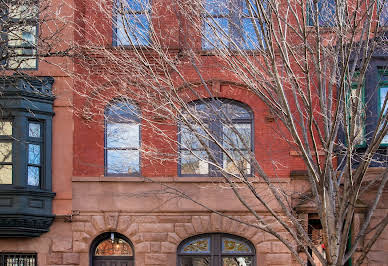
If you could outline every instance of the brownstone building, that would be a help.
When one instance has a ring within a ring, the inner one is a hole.
[[[276,265],[299,265],[287,247],[274,236],[249,225],[257,224],[257,220],[236,197],[212,164],[201,161],[184,144],[183,129],[178,125],[167,125],[164,129],[174,141],[172,145],[146,125],[156,117],[148,113],[148,103],[140,101],[141,95],[129,102],[114,86],[114,80],[109,81],[97,98],[90,97],[91,84],[105,84],[104,66],[95,65],[102,77],[87,71],[77,57],[62,64],[56,63],[56,59],[38,60],[34,54],[23,54],[25,60],[20,67],[25,75],[4,76],[0,81],[1,126],[0,133],[0,265],[112,265],[253,266]],[[188,102],[198,110],[207,104],[230,115],[231,123],[248,135],[250,146],[239,151],[251,152],[263,162],[264,170],[274,184],[288,191],[304,194],[309,191],[306,169],[298,151],[294,150],[276,134],[278,126],[269,109],[243,83],[214,67],[216,59],[206,54],[214,45],[208,39],[193,35],[193,41],[203,53],[202,78],[216,96],[200,100],[190,97]],[[147,46],[152,40],[150,25],[159,25],[156,31],[164,36],[162,44],[178,55],[182,48],[182,32],[178,30],[179,20],[173,10],[161,7],[174,5],[173,0],[127,1],[134,11],[126,18],[141,22],[133,33],[123,33],[119,23],[125,24],[122,15],[113,12],[108,20],[104,8],[115,10],[112,3],[93,1],[69,1],[65,4],[53,1],[51,6],[61,5],[61,15],[76,27],[67,27],[63,42],[102,46],[109,51],[126,46]],[[366,118],[374,121],[376,106],[380,107],[388,90],[387,51],[383,49],[375,52],[365,79],[365,94],[371,106]],[[317,245],[322,248],[319,232],[320,226],[316,206],[301,199],[293,200],[293,206]],[[364,265],[388,265],[388,234],[386,229],[373,246]],[[380,149],[384,163],[372,163],[367,175],[371,179],[385,171],[388,140],[383,138]],[[242,187],[239,193],[253,206],[255,211],[270,222],[273,218],[266,208]],[[357,232],[372,198],[367,197],[358,203],[352,226],[352,232]],[[182,70],[189,82],[199,82],[195,89],[201,94],[208,89],[199,79],[193,69]],[[374,216],[376,220],[387,215],[387,193],[386,188]],[[233,174],[236,168],[222,155],[214,160]],[[207,110],[210,128],[222,128],[222,124],[211,111]],[[267,194],[265,182],[259,178],[251,183],[260,193]],[[164,160],[147,155],[151,148],[174,158]],[[8,10],[2,20],[13,19],[11,9],[15,7],[13,1],[6,1]],[[268,203],[275,212],[282,212],[281,208],[268,193]],[[217,13],[214,17],[225,23],[231,23],[234,15],[226,16]],[[251,164],[241,162],[246,175],[255,176]],[[283,226],[273,223],[277,233],[286,237],[288,232]],[[248,50],[259,40],[252,40],[242,48]],[[39,25],[42,32],[49,31],[49,25]],[[78,77],[86,77],[98,81],[91,83]],[[170,193],[170,187],[179,190],[177,194]],[[373,131],[373,122],[364,129]],[[281,165],[274,167],[274,157]],[[137,90],[135,86],[128,89],[132,93]],[[245,37],[232,37],[241,42]],[[12,62],[8,60],[7,67],[12,68]],[[228,134],[221,130],[221,138]],[[12,157],[4,156],[11,151]]]

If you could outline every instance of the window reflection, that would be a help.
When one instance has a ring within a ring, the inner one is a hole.
[[[140,125],[139,112],[137,106],[126,102],[115,102],[107,107],[105,114],[105,170],[107,175],[140,175]]]
[[[242,104],[231,100],[214,98],[216,99],[206,99],[192,102],[182,117],[179,134],[180,138],[180,175],[204,175],[219,176],[223,173],[238,175],[251,175],[251,169],[252,133],[252,115],[248,108]]]

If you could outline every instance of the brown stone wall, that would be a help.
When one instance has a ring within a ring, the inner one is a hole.
[[[105,213],[75,216],[72,224],[73,234],[73,252],[80,254],[81,265],[88,265],[89,257],[89,248],[93,240],[102,233],[109,231],[119,232],[129,238],[133,242],[135,253],[135,262],[137,266],[164,265],[176,266],[176,253],[179,243],[186,238],[199,234],[218,232],[233,234],[243,237],[251,241],[255,245],[257,256],[257,265],[291,265],[292,261],[290,252],[278,241],[271,236],[253,228],[220,216],[215,214],[210,215],[205,213],[195,215],[173,214],[134,215],[121,213],[113,213],[107,212]],[[248,222],[254,222],[254,218],[247,216],[236,216]]]

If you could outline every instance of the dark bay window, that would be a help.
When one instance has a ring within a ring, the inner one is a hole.
[[[250,12],[245,0],[205,0],[204,7],[204,23],[203,30],[202,49],[205,50],[221,49],[228,48],[233,50],[237,49],[250,50],[256,50],[264,47],[262,40],[262,33],[261,26],[258,19],[258,12],[257,7],[253,7],[252,13]],[[258,29],[259,37],[255,30],[255,28]]]
[[[105,111],[105,175],[123,175],[136,176],[140,175],[140,114],[137,106],[131,103],[118,101],[110,104]]]
[[[253,116],[249,107],[239,102],[226,99],[206,99],[190,103],[188,112],[186,112],[180,124],[179,139],[180,158],[179,169],[180,176],[191,176],[195,175],[210,176],[219,176],[223,174],[238,174],[250,175],[251,171],[250,154],[253,150],[252,142],[253,130]]]
[[[52,95],[51,88],[54,80],[50,77],[32,77],[15,75],[0,78],[0,87],[1,93],[0,104],[1,108],[0,121],[0,237],[9,236],[37,236],[47,231],[53,219],[52,208],[52,200],[55,195],[51,190],[51,146],[53,107],[54,96]]]
[[[38,5],[36,0],[6,0],[0,2],[0,30],[2,47],[6,47],[6,49],[2,49],[1,53],[2,61],[1,59],[2,64],[11,69],[37,69],[37,42],[38,20]]]
[[[115,0],[113,28],[114,30],[113,45],[118,46],[146,46],[150,44],[150,27],[151,5],[150,0]]]

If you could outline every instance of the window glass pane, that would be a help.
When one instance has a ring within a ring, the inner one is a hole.
[[[40,155],[41,157],[40,149],[40,145],[33,144],[29,144],[28,147],[28,155],[29,155],[28,159],[28,163],[31,164],[39,165],[40,163]]]
[[[204,238],[201,238],[193,240],[192,241],[187,243],[181,248],[181,252],[184,253],[209,253],[210,251],[210,238],[208,237]]]
[[[210,266],[210,257],[182,257],[180,266]]]
[[[388,1],[386,0],[379,0],[380,5],[379,3],[380,8],[382,8],[379,20],[380,22],[380,26],[384,26],[382,27],[388,26]]]
[[[252,19],[248,18],[245,18],[242,20],[243,24],[243,42],[241,47],[244,49],[251,50],[257,49],[261,48],[259,41],[260,39],[260,43],[263,38],[261,27],[257,19],[253,23]],[[258,33],[260,38],[258,38],[258,36],[256,32],[256,27],[258,31]]]
[[[248,244],[239,240],[231,238],[225,237],[223,237],[222,240],[222,253],[248,253],[252,252],[252,251]]]
[[[388,92],[388,87],[381,87],[380,90],[380,97],[379,101],[380,103],[379,110],[381,110],[383,106],[385,99],[386,96]],[[387,135],[383,138],[382,143],[387,144],[388,144],[388,135]],[[388,109],[388,102],[385,107],[384,113],[386,113]]]
[[[8,68],[13,69],[19,68],[24,69],[36,68],[37,66],[37,59],[34,55],[34,57],[26,56],[18,56],[16,57],[10,57],[8,61]],[[22,54],[24,49],[17,49],[16,53],[21,55]]]
[[[207,156],[206,152],[202,151],[181,151],[181,174],[208,174],[209,172],[209,167],[207,161]]]
[[[8,121],[0,121],[0,135],[6,135],[11,136],[12,134],[12,122]]]
[[[149,22],[148,15],[144,14],[126,14],[125,17],[122,15],[118,15],[117,18],[116,32],[117,40],[116,40],[118,45],[147,45],[150,43],[149,32],[150,27]]]
[[[18,47],[34,47],[36,44],[36,26],[27,25],[25,26],[19,26],[15,29],[11,29],[8,33],[8,46],[13,47],[17,46]]]
[[[245,16],[250,16],[250,13],[249,8],[250,8],[254,9],[252,11],[254,16],[258,14],[258,7],[254,1],[250,1],[251,5],[247,6],[247,5],[246,1],[242,0],[238,2],[240,2],[242,6],[241,11],[242,9],[242,14]],[[265,9],[267,4],[266,2],[267,0],[264,2],[265,1],[261,1],[263,4]]]
[[[108,123],[106,131],[107,136],[107,148],[139,148],[140,130],[140,124],[113,123]]]
[[[229,1],[223,0],[206,0],[205,5],[204,7],[207,13],[211,15],[224,15],[224,16],[229,14],[229,10],[228,5]]]
[[[12,143],[10,142],[0,142],[0,163],[3,163],[12,162]]]
[[[241,151],[236,150],[238,151],[228,151],[229,155],[234,159],[232,160],[225,154],[223,154],[224,159],[223,162],[223,168],[227,173],[234,174],[240,174],[238,173],[242,172],[245,174],[249,174],[251,173],[251,169],[249,153],[246,151]]]
[[[321,26],[327,27],[334,26],[336,22],[335,11],[336,13],[336,5],[335,0],[319,0],[318,3],[318,25]],[[314,7],[315,9],[314,1],[310,0],[308,3],[308,13],[309,25],[315,25],[315,14]]]
[[[118,7],[122,6],[127,8],[131,11],[129,12],[139,12],[150,8],[150,4],[148,0],[119,0],[117,1],[117,5]]]
[[[12,165],[0,165],[0,184],[12,184]]]
[[[202,139],[206,146],[208,142],[204,130],[198,126],[193,126],[197,133],[198,133],[198,138],[195,134],[195,132],[186,127],[181,127],[181,148],[190,150],[195,149],[203,149],[203,147],[198,139]]]
[[[107,153],[107,173],[110,174],[137,174],[140,172],[139,169],[139,151],[137,150],[108,150]]]
[[[29,123],[29,137],[38,138],[41,136],[41,124],[39,123]]]
[[[40,180],[40,168],[38,167],[28,166],[28,185],[33,186],[39,186]]]
[[[245,108],[240,105],[232,103],[223,103],[222,106],[223,112],[224,110],[225,115],[231,119],[249,119],[251,118],[251,114]]]
[[[229,24],[227,18],[208,18],[205,20],[204,27],[203,38],[202,45],[204,50],[209,50],[217,48],[227,48],[229,43],[228,37],[229,35]]]
[[[246,147],[250,148],[251,142],[251,124],[239,124],[225,125],[224,123],[223,128],[223,146],[227,149],[246,149]]]
[[[27,4],[22,5],[18,4],[16,4],[8,3],[9,8],[8,11],[8,15],[10,18],[17,19],[32,19],[37,17],[38,11],[38,7],[32,3],[27,5]],[[27,2],[25,1],[24,1],[25,3]]]
[[[222,258],[223,264],[223,266],[252,266],[253,264],[253,258],[251,257],[224,257]]]
[[[139,112],[137,106],[134,105],[129,103],[123,102],[117,102],[108,106],[106,110],[105,116],[105,120],[108,122],[125,122],[127,123],[140,122],[139,116]]]
[[[117,238],[113,239],[115,240],[108,239],[100,243],[97,247],[95,251],[95,256],[133,256],[132,248],[130,246],[125,240]]]
[[[335,20],[336,4],[334,0],[320,0],[319,2],[318,0],[319,16],[319,25],[322,26],[334,26],[335,24]]]

